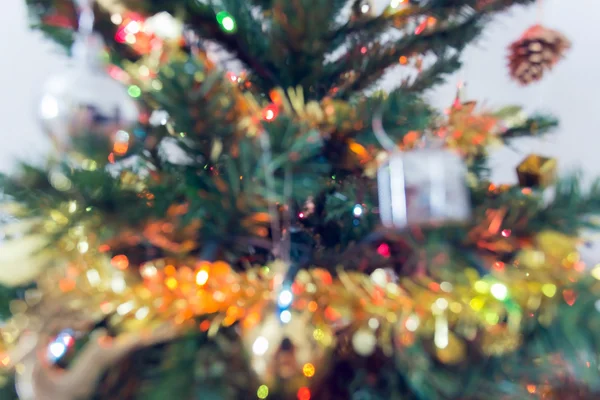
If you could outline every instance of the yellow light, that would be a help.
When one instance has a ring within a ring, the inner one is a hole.
[[[450,309],[452,312],[457,314],[461,312],[462,310],[462,306],[461,304],[457,302],[454,302],[450,304]]]
[[[268,397],[269,391],[268,387],[266,385],[262,385],[258,388],[257,393],[257,397],[260,399],[265,399]]]
[[[319,328],[318,328],[313,331],[313,338],[317,341],[321,341],[325,336],[324,332]]]
[[[543,294],[548,297],[551,298],[555,295],[557,291],[557,287],[553,284],[544,284],[541,289]]]
[[[166,286],[171,290],[173,290],[177,288],[178,284],[177,279],[173,277],[168,277],[165,281]]]
[[[496,299],[500,300],[504,300],[507,298],[508,294],[508,290],[506,286],[500,283],[496,283],[492,285],[490,289],[491,293]]]
[[[579,261],[580,257],[578,252],[572,252],[567,256],[567,260],[572,263]]]
[[[595,279],[600,280],[600,264],[598,264],[591,270],[591,274]]]
[[[491,325],[496,325],[499,321],[499,317],[497,313],[493,312],[488,312],[485,316],[486,321]]]
[[[201,270],[197,273],[196,278],[196,283],[201,286],[205,285],[208,280],[209,276],[208,272],[204,270]]]
[[[489,285],[487,282],[480,280],[478,280],[474,285],[474,289],[479,293],[485,294],[486,293],[489,291]]]
[[[310,363],[306,363],[303,367],[303,374],[307,377],[313,377],[315,374],[315,369],[314,365]]]
[[[478,311],[482,309],[485,303],[485,302],[482,298],[476,297],[471,300],[469,304],[474,311]]]
[[[153,80],[151,84],[152,88],[157,91],[160,91],[163,87],[163,85],[161,81],[159,80]]]

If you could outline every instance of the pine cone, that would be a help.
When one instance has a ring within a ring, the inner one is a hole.
[[[540,80],[546,70],[550,70],[564,55],[565,51],[569,49],[571,45],[570,41],[560,32],[546,28],[540,25],[534,25],[525,32],[520,39],[513,43],[509,48],[509,68],[511,77],[524,85]]]

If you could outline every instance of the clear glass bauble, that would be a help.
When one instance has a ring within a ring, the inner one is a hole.
[[[123,131],[130,132],[137,122],[139,117],[138,107],[123,85],[110,77],[101,59],[103,48],[102,40],[96,35],[78,39],[73,48],[74,63],[66,71],[49,79],[43,87],[38,110],[42,127],[61,151],[71,151],[77,138],[94,142],[98,139],[105,140],[107,144],[123,139]]]

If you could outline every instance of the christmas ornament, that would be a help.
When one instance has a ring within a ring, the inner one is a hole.
[[[111,78],[106,72],[101,57],[104,47],[101,37],[92,33],[93,21],[93,12],[88,1],[80,0],[81,11],[78,35],[72,49],[74,63],[67,71],[48,80],[44,86],[39,108],[39,114],[43,128],[47,133],[60,151],[72,151],[79,141],[97,139],[93,145],[106,146],[108,155],[114,145],[117,153],[125,153],[132,136],[129,132],[138,119],[139,112],[131,96],[139,96],[139,90],[132,89],[128,92],[122,85]]]
[[[534,154],[531,154],[524,159],[517,167],[517,171],[519,183],[522,187],[541,187],[543,188],[551,185],[556,181],[557,167],[557,162],[555,158],[549,158]]]
[[[310,319],[310,313],[301,314],[293,310],[288,310],[289,317],[282,318],[277,314],[272,312],[257,323],[253,325],[250,318],[242,321],[242,336],[244,344],[250,357],[250,364],[262,383],[266,384],[270,388],[280,384],[285,391],[295,392],[301,387],[309,386],[326,368],[326,364],[332,352],[331,343],[331,333],[326,326],[315,326]],[[282,320],[288,321],[282,324]]]
[[[378,170],[379,210],[383,225],[401,229],[411,225],[436,224],[467,221],[470,217],[470,206],[466,181],[466,170],[463,160],[456,154],[446,149],[431,146],[402,153],[384,130],[382,120],[382,112],[375,115],[372,125],[374,134],[382,146],[390,153],[388,159]]]
[[[462,154],[466,156],[474,156],[481,153],[486,146],[500,142],[499,135],[499,119],[490,113],[476,113],[475,110],[477,103],[473,102],[465,102],[456,104],[448,110],[448,121],[438,130],[437,135],[444,138],[448,147],[457,149]]]
[[[414,150],[404,153],[398,152],[391,154],[387,163],[380,167],[378,174],[379,200],[379,210],[383,224],[390,227],[403,228],[410,225],[433,224],[438,224],[450,222],[463,222],[468,220],[470,216],[470,210],[467,186],[465,182],[466,171],[462,159],[457,155],[447,150],[430,148]]]
[[[546,28],[541,25],[534,25],[525,32],[520,39],[510,45],[509,50],[509,69],[511,77],[524,85],[540,80],[546,70],[550,70],[564,55],[565,51],[569,49],[571,45],[569,40],[560,32]]]

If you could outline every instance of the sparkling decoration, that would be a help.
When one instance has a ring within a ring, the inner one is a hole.
[[[324,344],[315,333],[318,329],[323,332],[324,327],[318,328],[312,324],[310,314],[292,311],[288,322],[284,324],[273,314],[268,314],[258,321],[254,321],[252,317],[242,320],[243,332],[242,337],[248,351],[252,367],[260,379],[266,386],[271,387],[280,381],[292,382],[293,387],[286,387],[285,391],[296,391],[301,387],[310,385],[311,381],[323,370],[331,354],[331,347]]]
[[[98,139],[108,142],[110,166],[85,156],[74,168],[24,171],[26,180],[50,185],[38,199],[28,196],[28,209],[10,208],[15,219],[0,222],[0,284],[18,289],[21,299],[10,302],[11,317],[0,323],[0,367],[15,372],[19,398],[78,399],[136,397],[138,389],[156,394],[146,370],[130,382],[123,369],[150,362],[158,370],[171,366],[181,352],[196,352],[185,359],[196,391],[203,398],[313,399],[411,397],[405,390],[421,389],[417,398],[453,398],[451,385],[463,390],[468,367],[499,357],[482,368],[499,366],[495,379],[509,369],[511,356],[539,326],[550,328],[539,337],[540,346],[561,323],[550,326],[562,308],[600,310],[598,295],[587,299],[580,286],[590,284],[600,291],[600,283],[586,276],[576,236],[549,230],[536,231],[527,221],[543,193],[529,188],[547,186],[554,181],[555,160],[532,155],[518,169],[521,187],[477,182],[468,193],[466,165],[484,155],[482,147],[499,142],[508,128],[513,138],[523,132],[523,115],[476,112],[476,103],[457,98],[447,115],[420,132],[430,114],[418,96],[399,99],[379,91],[362,100],[350,94],[362,84],[360,68],[352,70],[344,58],[332,60],[336,78],[333,87],[311,80],[303,87],[274,88],[266,95],[256,85],[259,81],[272,86],[271,72],[221,73],[200,49],[199,38],[182,42],[182,22],[165,12],[146,19],[111,0],[102,0],[98,29],[115,37],[119,64],[103,74],[102,43],[92,34],[93,14],[89,1],[75,0],[82,13],[79,24],[52,17],[53,27],[80,27],[74,49],[77,65],[61,83],[46,89],[41,106],[43,125],[61,150],[78,157],[80,141],[104,151]],[[375,18],[374,1],[354,0],[350,20],[337,28],[353,33],[380,20],[397,32],[383,32],[391,46],[397,33],[409,35],[406,55],[380,44],[351,42],[349,57],[373,56],[423,71],[431,61],[417,52],[426,50],[429,39],[443,38],[463,28],[463,10],[503,9],[502,1],[475,1],[468,7],[441,7],[428,0],[392,0],[382,16]],[[304,37],[286,7],[258,7],[251,10],[268,32],[272,20],[292,38]],[[522,61],[546,69],[552,66],[543,46],[564,51],[560,44],[540,37],[514,49]],[[525,396],[561,396],[532,381],[524,367],[522,375],[488,396],[502,397],[514,388]],[[364,125],[378,105],[402,141],[384,140]],[[229,12],[217,12],[215,30],[234,47],[238,21]],[[256,163],[244,153],[272,136],[276,159]],[[574,356],[573,368],[587,368],[594,378],[598,373],[596,351]],[[143,137],[139,169],[132,165],[131,146]],[[169,143],[195,156],[175,162]],[[157,111],[138,114],[133,99],[142,99]],[[358,177],[378,177],[379,205],[373,204],[371,180]],[[444,139],[443,148],[423,147],[420,139]],[[277,182],[263,191],[264,178],[251,176],[258,169]],[[228,126],[226,134],[209,139],[206,129]],[[387,228],[368,234],[378,213]],[[433,61],[424,78],[443,73]],[[569,227],[563,215],[546,226]],[[538,351],[534,345],[516,353],[514,358]],[[356,132],[376,135],[381,147]],[[318,183],[323,190],[308,198],[308,190]],[[182,100],[187,104],[179,111],[169,99]],[[221,212],[203,211],[214,200]],[[177,96],[179,88],[189,88],[190,98]],[[112,383],[130,392],[113,394]],[[406,119],[398,107],[417,112]],[[313,173],[333,171],[319,181]],[[519,78],[538,79],[530,70]],[[600,265],[590,273],[600,281]],[[469,194],[478,206],[471,214]],[[329,383],[344,386],[336,394]],[[294,140],[289,153],[278,153]],[[331,221],[331,210],[344,217]],[[428,86],[417,77],[414,87]],[[138,120],[144,131],[131,129]],[[439,397],[437,385],[447,386]],[[118,86],[109,76],[127,84]]]
[[[555,158],[549,158],[534,154],[531,154],[524,159],[517,167],[517,171],[519,182],[522,187],[547,187],[555,183],[557,171],[557,162]]]
[[[461,158],[452,152],[444,149],[421,149],[403,153],[391,154],[387,163],[380,167],[378,174],[379,202],[379,211],[384,225],[401,229],[411,225],[436,224],[451,222],[464,222],[470,220],[470,208],[467,188],[465,183],[466,175],[465,167]]]
[[[509,48],[509,69],[511,77],[523,85],[526,85],[541,79],[546,71],[551,70],[556,63],[564,57],[564,53],[571,47],[569,40],[560,32],[546,28],[541,25],[534,25],[523,34],[520,39],[511,44]]]
[[[80,29],[73,47],[74,64],[64,73],[49,79],[44,86],[39,107],[39,115],[44,129],[60,151],[67,152],[74,150],[75,144],[83,138],[100,140],[102,145],[107,146],[106,155],[112,151],[112,146],[116,145],[120,152],[126,151],[131,137],[129,133],[138,119],[139,112],[135,103],[131,97],[138,94],[130,86],[129,93],[105,72],[102,56],[104,45],[100,36],[92,33],[93,13],[89,5],[83,7],[80,19]]]
[[[486,147],[501,143],[500,134],[501,134],[500,121],[498,117],[491,113],[476,113],[477,102],[462,102],[458,94],[453,106],[447,111],[448,118],[436,132],[436,135],[443,139],[447,146],[460,152],[468,160],[484,151]]]

